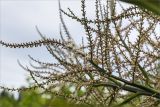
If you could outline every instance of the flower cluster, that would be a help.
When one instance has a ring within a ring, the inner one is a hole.
[[[25,67],[19,63],[22,68],[30,73],[31,78],[33,79],[35,83],[32,87],[20,89],[11,89],[3,87],[0,87],[2,89],[6,89],[12,91],[19,90],[19,91],[32,89],[33,88],[41,88],[45,92],[53,94],[67,98],[71,100],[74,100],[78,103],[85,103],[91,105],[95,105],[104,107],[114,105],[122,105],[127,102],[135,105],[136,106],[146,106],[148,99],[152,99],[152,103],[148,104],[151,106],[156,106],[159,104],[160,94],[159,90],[160,88],[159,79],[160,74],[159,70],[160,58],[160,36],[158,27],[160,27],[160,17],[153,14],[152,13],[134,6],[132,6],[126,9],[126,8],[121,7],[121,12],[117,12],[117,2],[112,2],[112,8],[109,0],[105,0],[105,4],[101,3],[102,0],[95,0],[95,19],[88,19],[86,14],[86,9],[85,0],[81,0],[81,6],[82,18],[76,16],[72,10],[68,8],[69,12],[63,11],[59,3],[60,18],[66,37],[63,36],[60,28],[60,32],[61,40],[49,39],[42,35],[38,29],[37,30],[42,38],[42,40],[32,42],[17,44],[11,43],[7,43],[0,41],[0,45],[12,48],[30,48],[40,46],[45,46],[50,54],[58,61],[53,63],[44,62],[36,59],[30,56],[29,57],[33,62],[30,67]],[[74,41],[64,22],[62,14],[66,15],[79,23],[83,26],[85,31],[85,36],[87,41],[86,45],[82,39],[82,44],[80,46],[74,42]],[[74,89],[67,94],[65,94],[62,90],[65,86]],[[136,104],[132,101],[134,101],[140,102]],[[125,94],[122,94],[122,91],[125,91]],[[140,100],[136,100],[136,98],[140,98]],[[37,66],[34,65],[36,62]]]

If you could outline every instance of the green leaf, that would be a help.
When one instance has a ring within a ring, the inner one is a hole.
[[[160,15],[160,0],[119,0],[121,1],[135,5],[139,6],[141,8],[146,9],[153,12],[154,13],[158,15]]]
[[[127,99],[125,100],[121,103],[113,107],[121,107],[125,105],[126,104],[127,104],[132,100],[137,97],[141,95],[140,93],[135,93],[137,94],[134,94]]]

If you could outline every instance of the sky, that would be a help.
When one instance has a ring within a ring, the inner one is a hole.
[[[60,38],[59,31],[60,23],[58,7],[58,0],[0,0],[0,40],[2,40],[6,42],[19,43],[37,40],[41,39],[39,35],[36,30],[35,26],[39,26],[38,27],[42,34],[45,34],[47,37],[52,38]],[[28,55],[32,55],[31,56],[42,61],[45,61],[54,62],[54,60],[44,47],[35,48],[15,49],[7,48],[0,46],[0,86],[4,86],[13,88],[14,87],[20,87],[26,85],[27,85],[26,80],[26,78],[30,75],[18,65],[17,60],[18,60],[25,66],[29,66],[29,61]],[[72,36],[75,40],[76,42],[80,42],[81,41],[81,37],[85,34],[82,26],[78,23],[70,18],[64,16],[64,19],[67,26]],[[68,7],[78,16],[81,16],[81,0],[61,0],[61,6],[66,12]],[[87,0],[86,5],[87,17],[92,19],[95,15],[95,0]]]
[[[35,26],[38,26],[39,30],[48,37],[53,38],[60,38],[59,33],[60,22],[59,17],[58,4],[58,0],[4,0],[0,0],[0,40],[7,42],[19,43],[23,42],[32,41],[40,39],[40,37],[35,28]],[[23,49],[13,49],[7,48],[0,46],[0,84],[1,86],[14,87],[20,87],[26,85],[27,85],[26,80],[29,74],[25,71],[18,65],[17,60],[19,60],[24,66],[29,65],[29,60],[28,55],[30,55],[40,60],[54,62],[54,58],[53,60],[52,58],[44,47],[37,48]],[[80,24],[67,17],[64,17],[66,23],[73,37],[78,42],[82,34],[83,36],[84,34],[83,28],[80,25]],[[69,7],[77,14],[75,15],[81,16],[80,9],[80,0],[61,0],[62,8],[67,11],[67,8]],[[89,0],[91,1],[87,1],[87,9],[89,12],[88,17],[90,17],[94,16],[94,0]]]

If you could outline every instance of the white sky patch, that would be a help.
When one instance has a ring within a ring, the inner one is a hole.
[[[47,37],[54,38],[60,38],[59,31],[59,25],[60,23],[58,7],[58,0],[46,0],[48,1],[42,0],[12,0],[14,1],[8,0],[1,0],[0,3],[0,40],[2,40],[8,42],[15,42],[19,43],[24,42],[40,39],[40,37],[37,32],[35,28],[36,24],[43,35],[44,33]],[[0,48],[0,85],[4,84],[8,86],[20,87],[21,86],[26,84],[25,79],[26,77],[27,79],[26,73],[23,69],[18,66],[17,59],[19,59],[21,63],[29,61],[27,56],[28,54],[43,61],[50,61],[54,62],[54,61],[44,47],[40,48],[24,49],[12,49],[1,47]],[[82,26],[78,23],[70,18],[66,16],[64,16],[64,20],[71,34],[75,40],[77,44],[81,43],[82,36],[84,36],[84,30]],[[61,0],[61,6],[66,12],[68,7],[78,16],[81,16],[81,1],[79,0]],[[86,9],[88,18],[92,18],[95,17],[95,0],[87,0],[86,5]]]
[[[60,25],[58,6],[58,0],[49,1],[41,0],[28,1],[22,0],[23,1],[17,0],[12,1],[10,0],[1,0],[0,3],[0,39],[7,42],[13,42],[18,43],[30,41],[40,39],[40,37],[37,32],[35,28],[36,24],[43,35],[44,33],[47,37],[54,38],[59,38],[59,23]],[[48,52],[43,52],[48,50],[43,48],[21,49],[11,49],[3,47],[0,47],[0,85],[3,85],[11,87],[19,87],[26,84],[25,78],[26,79],[27,78],[26,73],[18,64],[17,61],[18,58],[22,63],[24,62],[29,61],[27,56],[28,54],[43,61],[54,61],[51,57]],[[72,34],[73,38],[80,42],[81,37],[85,34],[82,27],[80,27],[80,24],[70,18],[65,17],[64,15],[64,19],[68,28]],[[63,9],[67,11],[68,6],[69,7],[74,11],[76,15],[81,16],[81,12],[80,10],[81,4],[80,0],[73,1],[71,0],[64,1],[62,0],[61,3]],[[89,12],[88,17],[90,17],[94,16],[94,11],[89,10],[94,8],[94,0],[92,1],[88,1],[86,2],[87,8]]]

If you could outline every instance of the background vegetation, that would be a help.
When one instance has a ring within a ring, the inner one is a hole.
[[[15,96],[9,92],[3,91],[0,93],[0,107],[90,107],[92,106],[88,106],[83,104],[77,104],[74,102],[70,102],[63,98],[64,97],[59,97],[53,96],[47,97],[47,95],[43,95],[37,90],[29,90],[31,91],[27,91],[18,93],[18,98],[15,98]]]

